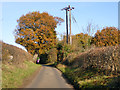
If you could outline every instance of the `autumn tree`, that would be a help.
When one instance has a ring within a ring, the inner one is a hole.
[[[34,55],[35,53],[40,54],[42,54],[46,52],[47,51],[56,44],[56,33],[55,29],[59,23],[59,26],[64,20],[58,17],[54,17],[50,15],[46,12],[40,13],[39,11],[37,12],[30,12],[27,14],[20,17],[17,21],[18,24],[15,30],[15,42],[23,46],[27,49],[27,51]]]
[[[108,27],[104,28],[100,31],[99,29],[95,34],[95,35],[92,40],[92,44],[93,43],[97,46],[114,46],[118,44],[118,29],[114,27]]]
[[[81,46],[85,49],[87,46],[90,40],[87,38],[89,38],[91,37],[87,34],[79,33],[81,34],[76,34],[76,38],[77,38],[80,45],[83,45]]]
[[[82,50],[83,51],[87,49],[88,47],[88,43],[90,42],[90,38],[89,40],[88,38],[92,37],[87,34],[81,33],[79,34],[73,35],[72,37],[73,41],[73,45],[71,46],[76,50],[74,51],[78,51]]]

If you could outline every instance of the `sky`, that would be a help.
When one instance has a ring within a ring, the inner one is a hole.
[[[0,18],[0,20],[2,23],[2,25],[0,21],[0,26],[2,27],[2,37],[0,37],[0,41],[1,40],[6,43],[14,45],[23,49],[25,48],[16,43],[15,44],[14,31],[15,30],[17,25],[17,21],[21,16],[26,14],[30,12],[36,11],[40,11],[40,13],[44,12],[48,12],[50,15],[60,17],[65,20],[59,27],[59,24],[55,30],[57,31],[58,37],[59,38],[61,39],[60,35],[66,33],[66,29],[65,24],[66,24],[65,15],[65,11],[61,11],[61,9],[70,5],[76,9],[74,9],[71,11],[72,15],[72,17],[74,17],[76,21],[76,24],[72,18],[72,33],[73,35],[84,32],[83,31],[83,27],[85,31],[87,26],[87,25],[89,22],[93,24],[93,25],[98,27],[96,29],[94,32],[95,34],[97,30],[102,30],[102,28],[107,27],[105,26],[112,27],[110,26],[118,27],[118,2],[2,2],[2,5],[0,2],[0,10],[2,7],[2,14]],[[0,34],[1,36],[1,32]]]

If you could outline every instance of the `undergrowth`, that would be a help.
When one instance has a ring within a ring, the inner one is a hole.
[[[94,71],[86,71],[88,70],[84,71],[80,70],[76,68],[77,69],[71,69],[68,67],[62,67],[58,65],[57,68],[62,71],[62,72],[69,81],[74,87],[75,89],[84,88],[120,88],[120,75],[107,75],[95,73]]]
[[[81,88],[120,88],[120,55],[120,50],[119,46],[110,46],[108,47],[95,48],[81,53],[81,52],[77,55],[74,54],[74,51],[73,53],[68,55],[62,62],[55,66],[62,71],[66,78],[73,84],[76,89]]]

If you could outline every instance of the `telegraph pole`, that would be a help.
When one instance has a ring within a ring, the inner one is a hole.
[[[66,34],[67,38],[66,41],[68,45],[68,10],[66,8]]]
[[[66,41],[68,45],[68,10],[69,12],[69,20],[70,24],[69,22],[70,28],[70,44],[72,44],[71,29],[71,10],[75,8],[74,7],[70,7],[70,4],[69,6],[62,9],[60,10],[66,10],[66,38],[67,36]]]
[[[71,10],[75,8],[73,7],[71,8],[69,4],[69,23],[70,27],[69,25],[70,29],[70,45],[72,45],[72,41],[71,30]]]
[[[66,10],[66,38],[67,36],[66,41],[67,45],[68,43],[68,11],[69,7],[66,7],[60,10]]]

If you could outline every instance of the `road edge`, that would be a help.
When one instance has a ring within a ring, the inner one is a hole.
[[[38,70],[36,70],[32,73],[33,74],[23,80],[22,85],[21,85],[17,88],[24,88],[31,83],[31,82],[34,78],[35,77],[36,77],[38,73],[39,73],[42,68],[42,66],[41,66],[36,69]]]
[[[63,74],[62,75],[62,76],[65,80],[70,86],[73,90],[75,90],[75,87],[67,77],[62,71],[62,69],[61,71],[58,67],[54,67]]]

